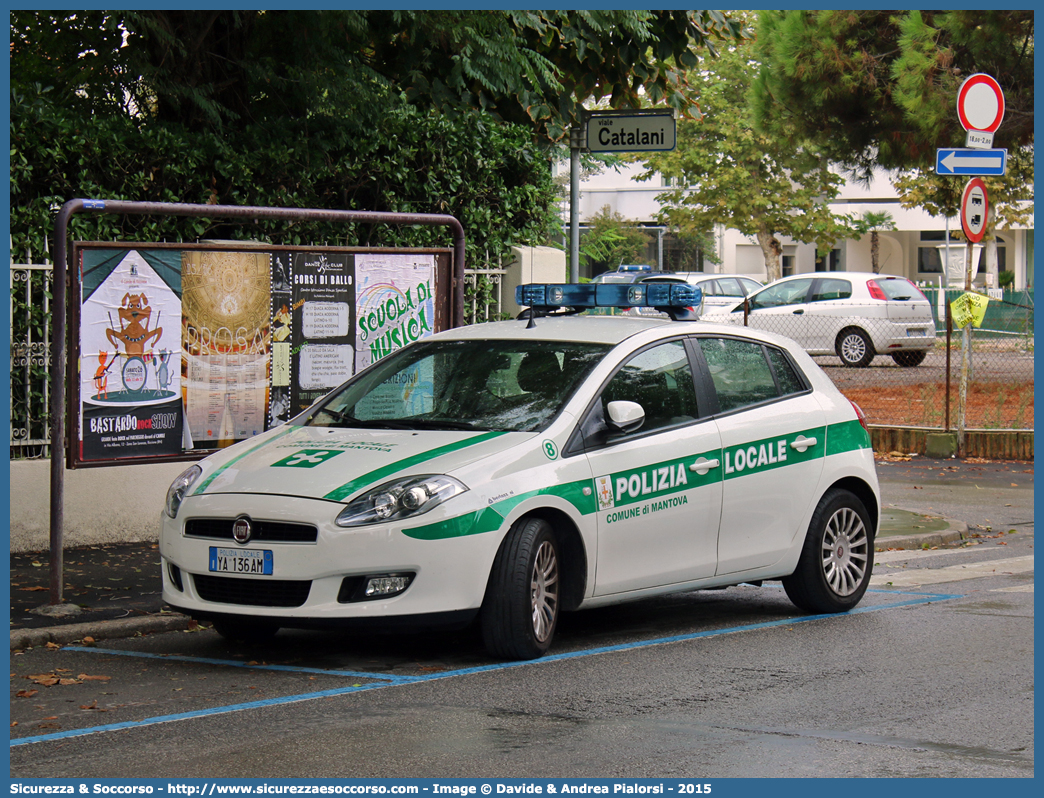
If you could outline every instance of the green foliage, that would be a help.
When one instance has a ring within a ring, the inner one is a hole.
[[[963,146],[965,137],[955,109],[958,87],[970,75],[981,71],[996,78],[1004,91],[1007,110],[994,145],[1015,150],[1033,142],[1034,20],[1033,10],[972,10],[955,11],[801,10],[760,12],[758,21],[756,53],[762,64],[754,87],[753,102],[758,127],[797,142],[814,139],[833,163],[842,164],[868,179],[874,167],[915,169],[930,164],[938,147]]]
[[[795,147],[776,135],[755,131],[747,94],[757,70],[750,45],[739,45],[687,77],[699,94],[702,119],[679,122],[677,149],[643,159],[646,170],[638,179],[647,180],[657,173],[670,178],[672,187],[656,197],[661,204],[660,221],[694,235],[719,223],[758,239],[764,252],[769,279],[778,279],[781,247],[776,236],[781,234],[828,249],[850,232],[847,217],[835,217],[826,205],[838,192],[843,179],[828,169],[819,149],[807,142]]]
[[[696,66],[703,52],[745,35],[741,24],[722,11],[540,11],[432,10],[227,11],[171,10],[108,12],[16,12],[12,18],[13,83],[23,86],[39,80],[57,64],[67,79],[56,84],[63,99],[110,113],[124,96],[142,116],[191,126],[227,126],[295,118],[334,116],[350,131],[364,131],[383,115],[387,94],[401,95],[417,108],[450,116],[481,110],[500,121],[526,125],[539,137],[556,141],[578,120],[583,103],[606,100],[614,107],[637,107],[649,101],[686,111],[692,102],[679,70]],[[78,53],[87,50],[92,70],[81,79]]]
[[[549,157],[523,127],[495,124],[482,114],[451,120],[401,105],[385,118],[376,136],[365,140],[338,136],[335,129],[314,129],[307,138],[292,121],[277,129],[243,125],[234,136],[213,130],[190,130],[176,123],[139,126],[127,116],[70,117],[43,92],[16,95],[11,106],[11,227],[15,250],[42,251],[44,236],[52,236],[55,211],[71,197],[310,208],[336,208],[454,215],[464,225],[469,249],[498,255],[517,243],[544,243],[558,226]],[[341,245],[448,246],[447,234],[440,228],[345,225],[265,220],[242,224],[221,220],[78,214],[72,218],[71,237],[83,240],[192,240],[198,238],[250,238],[285,244],[325,243]]]
[[[648,248],[652,242],[651,236],[640,228],[636,222],[627,219],[617,212],[612,212],[610,206],[606,205],[588,221],[589,227],[583,234],[580,244],[580,254],[585,264],[590,268],[601,266],[614,271],[620,264],[634,264],[646,262]]]

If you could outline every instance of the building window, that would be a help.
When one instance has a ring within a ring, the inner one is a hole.
[[[840,250],[835,248],[830,251],[827,255],[822,256],[817,252],[815,267],[815,272],[831,272],[843,270],[839,267],[840,262]]]
[[[786,277],[795,274],[795,255],[781,255],[781,276]]]
[[[918,252],[918,274],[943,274],[943,256],[939,249],[939,244],[945,244],[946,238],[946,231],[921,231]],[[956,242],[951,236],[951,245],[960,246],[960,242]]]

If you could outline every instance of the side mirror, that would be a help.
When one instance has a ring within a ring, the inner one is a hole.
[[[627,433],[636,431],[643,425],[645,418],[644,410],[640,404],[629,401],[613,401],[608,403],[607,410],[609,427],[614,431],[622,433]]]

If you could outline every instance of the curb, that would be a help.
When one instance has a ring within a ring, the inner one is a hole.
[[[875,551],[883,551],[891,549],[900,549],[905,550],[952,546],[968,540],[968,525],[964,522],[947,518],[940,518],[948,524],[948,528],[943,530],[905,535],[892,535],[878,536],[875,540]],[[896,506],[890,505],[891,509],[913,512]]]
[[[112,620],[58,625],[51,627],[10,631],[11,651],[44,645],[48,643],[63,644],[79,641],[86,637],[91,637],[96,640],[125,638],[152,632],[178,631],[189,628],[193,619],[178,613],[164,613],[158,614]]]

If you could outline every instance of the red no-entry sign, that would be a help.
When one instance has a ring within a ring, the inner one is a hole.
[[[995,132],[1002,122],[1005,111],[1005,105],[1003,93],[997,81],[987,74],[977,73],[967,78],[959,89],[957,99],[957,108],[960,121],[965,130]]]

